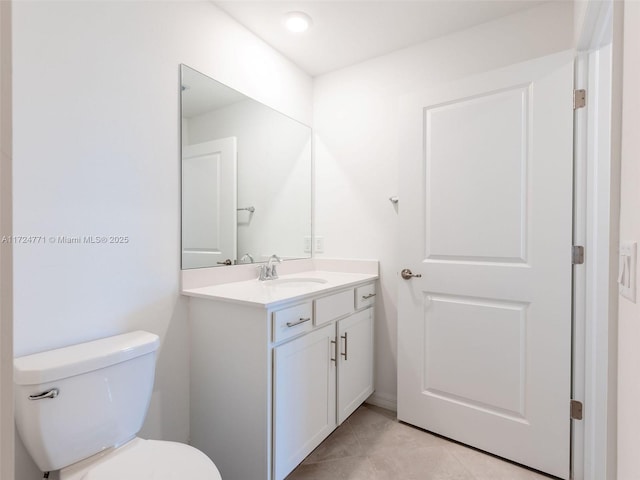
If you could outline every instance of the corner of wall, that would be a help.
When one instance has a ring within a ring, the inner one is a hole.
[[[14,478],[14,426],[13,403],[13,322],[12,265],[12,244],[2,241],[0,245],[0,446],[0,478]],[[11,25],[11,1],[1,1],[0,6],[0,157],[0,234],[3,238],[12,236],[12,176],[11,172],[12,158],[12,124]]]

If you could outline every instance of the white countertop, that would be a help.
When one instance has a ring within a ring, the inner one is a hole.
[[[320,294],[330,293],[332,291],[377,279],[379,275],[367,273],[351,273],[314,270],[286,275],[280,275],[279,280],[296,279],[324,279],[327,283],[318,283],[308,282],[304,284],[271,282],[270,280],[260,281],[256,279],[182,290],[182,294],[189,296],[260,306],[267,308],[279,303],[302,299]]]

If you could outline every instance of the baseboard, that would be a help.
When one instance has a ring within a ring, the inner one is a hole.
[[[365,403],[366,403],[383,408],[390,410],[397,413],[397,399],[395,396],[378,392],[374,392],[371,396],[366,399]]]

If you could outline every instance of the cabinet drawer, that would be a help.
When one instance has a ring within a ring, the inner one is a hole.
[[[312,306],[311,301],[303,304],[297,305],[284,309],[273,312],[272,317],[272,334],[273,342],[277,342],[294,336],[312,330]]]
[[[354,308],[353,297],[353,289],[345,291],[321,298],[315,300],[315,324],[320,325],[353,312]]]
[[[374,304],[375,300],[376,291],[375,284],[370,284],[355,288],[355,306],[356,310],[369,306]]]

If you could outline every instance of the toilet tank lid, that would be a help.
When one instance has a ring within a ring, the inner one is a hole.
[[[104,338],[97,340],[20,357],[14,358],[14,383],[18,385],[37,385],[85,373],[119,363],[157,350],[159,343],[159,336],[145,331],[136,331],[130,333]]]

